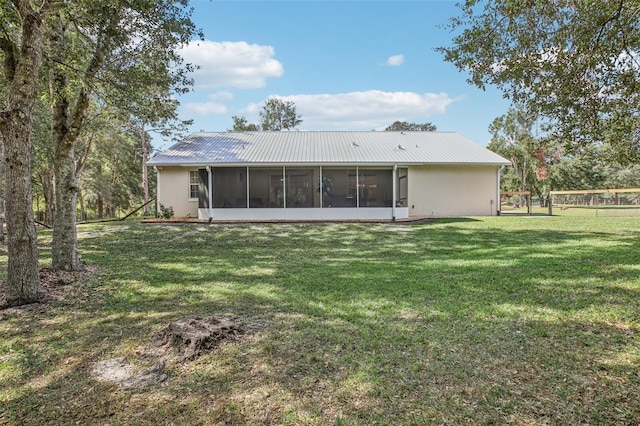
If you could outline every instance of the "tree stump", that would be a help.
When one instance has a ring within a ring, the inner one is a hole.
[[[210,316],[203,317],[199,316],[193,316],[180,319],[169,324],[157,334],[157,344],[166,350],[173,351],[178,357],[180,362],[196,359],[203,351],[211,350],[216,347],[222,342],[226,340],[233,340],[245,333],[245,328],[240,322],[233,318]]]

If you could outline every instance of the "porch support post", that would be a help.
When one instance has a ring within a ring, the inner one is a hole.
[[[356,166],[356,208],[359,208],[360,206],[360,191],[359,172],[359,168],[360,167]]]
[[[323,208],[323,195],[324,191],[323,176],[323,170],[322,166],[319,166],[319,189],[320,195],[319,193],[320,201],[320,208]]]
[[[246,208],[250,208],[250,196],[249,192],[250,188],[250,173],[249,166],[247,166],[246,169]]]
[[[396,211],[397,189],[397,165],[393,165],[392,176],[392,221],[395,222],[396,220]]]
[[[209,212],[209,218],[213,217],[211,210],[212,208],[213,210],[213,176],[211,168],[211,166],[206,166],[206,169],[208,173],[208,180],[209,194],[209,198],[208,203],[210,211]]]

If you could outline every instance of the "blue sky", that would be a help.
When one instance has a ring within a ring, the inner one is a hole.
[[[294,103],[303,120],[299,130],[381,130],[396,120],[421,123],[432,122],[439,130],[459,132],[484,147],[490,138],[487,128],[493,119],[507,112],[509,104],[496,89],[480,90],[466,83],[466,75],[445,61],[433,48],[450,44],[451,34],[441,26],[458,13],[454,1],[295,0],[281,1],[225,1],[191,0],[195,24],[204,31],[205,40],[193,42],[181,51],[186,60],[201,67],[194,74],[194,91],[179,98],[181,119],[194,119],[192,131],[225,131],[232,127],[232,115],[245,116],[249,122],[259,122],[258,113],[265,100],[274,96]]]

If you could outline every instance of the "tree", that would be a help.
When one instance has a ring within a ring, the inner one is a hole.
[[[81,194],[81,205],[94,210],[99,218],[116,216],[117,210],[126,211],[138,206],[143,197],[140,175],[142,158],[140,154],[140,137],[138,129],[132,128],[124,120],[112,119],[109,126],[105,126],[93,135],[95,147],[87,160],[84,173],[78,177],[79,185],[79,194]]]
[[[604,188],[607,177],[607,171],[606,160],[595,143],[590,145],[575,149],[569,154],[562,157],[558,164],[554,165],[554,172],[551,178],[552,182],[552,186],[554,190],[577,190],[600,189]]]
[[[401,121],[396,121],[385,129],[385,131],[421,131],[432,132],[437,130],[436,126],[429,122],[421,124],[413,123],[409,123],[405,121],[399,122]]]
[[[255,131],[259,130],[257,125],[252,123],[248,123],[246,118],[244,117],[234,116],[232,117],[233,123],[233,128],[229,131]]]
[[[462,13],[450,21],[448,27],[455,34],[452,46],[438,48],[446,60],[470,75],[469,82],[483,89],[490,84],[496,85],[515,103],[525,104],[527,109],[548,120],[549,128],[570,146],[584,145],[591,141],[610,143],[620,160],[631,162],[640,159],[640,65],[640,17],[637,0],[625,0],[590,2],[577,1],[533,0],[522,1],[506,0],[483,1],[468,0],[459,5]]]
[[[4,230],[4,197],[3,187],[4,179],[3,181],[4,171],[4,161],[1,160],[4,156],[4,146],[0,137],[0,243],[5,241]]]
[[[0,50],[3,67],[2,71],[5,84],[1,87],[5,91],[4,106],[0,115],[0,131],[4,145],[5,178],[6,188],[6,215],[8,242],[8,260],[7,279],[5,285],[5,304],[11,306],[37,301],[41,296],[38,265],[37,242],[32,206],[31,165],[31,134],[33,122],[33,110],[36,98],[36,90],[43,57],[45,24],[53,8],[59,2],[52,0],[43,0],[39,2],[24,0],[14,0],[10,2],[3,1],[0,6]]]
[[[534,136],[534,127],[537,121],[535,115],[527,111],[522,107],[512,107],[506,114],[495,119],[489,127],[492,139],[488,145],[489,149],[511,160],[511,167],[503,172],[501,181],[503,190],[532,191],[542,198],[543,194],[548,192],[549,179],[552,175],[552,167],[559,154],[551,140],[543,137]]]
[[[156,92],[150,91],[146,93],[156,98],[156,102],[151,102],[145,99],[135,105],[131,110],[130,122],[135,132],[139,134],[140,144],[142,185],[144,197],[143,200],[145,214],[149,213],[150,190],[149,185],[149,173],[147,165],[152,148],[150,141],[149,133],[159,134],[163,137],[168,137],[179,138],[187,132],[188,126],[194,121],[190,120],[178,120],[177,110],[178,102],[167,92],[166,88],[156,87]],[[163,102],[157,102],[160,98]]]
[[[276,98],[271,98],[266,100],[259,114],[261,119],[260,122],[260,128],[264,131],[275,131],[295,129],[296,127],[302,123],[301,116],[297,115],[295,104],[291,101],[286,101]]]
[[[195,33],[185,1],[163,0],[140,2],[90,0],[66,3],[53,20],[50,33],[51,81],[54,117],[54,167],[56,186],[56,203],[52,248],[52,268],[58,270],[81,270],[78,254],[75,228],[78,185],[75,167],[75,144],[82,133],[91,99],[96,95],[102,101],[122,111],[139,112],[140,105],[161,106],[170,99],[171,91],[184,93],[192,82],[185,76],[191,69],[175,52],[179,46],[187,43]]]

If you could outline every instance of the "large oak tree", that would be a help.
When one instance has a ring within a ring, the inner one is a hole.
[[[515,103],[523,104],[532,112],[546,118],[550,130],[570,145],[577,146],[591,141],[606,142],[613,146],[618,157],[627,162],[639,161],[640,157],[640,7],[638,0],[494,0],[490,1],[468,0],[459,5],[462,14],[451,20],[448,26],[454,34],[452,45],[439,48],[445,59],[470,75],[469,82],[483,89],[487,85],[496,85]]]
[[[189,42],[196,32],[186,0],[160,0],[141,2],[132,2],[121,0],[88,0],[68,3],[52,21],[50,42],[51,60],[51,86],[53,90],[54,132],[53,136],[56,189],[56,206],[53,235],[52,268],[58,270],[76,270],[81,268],[78,254],[75,228],[78,186],[75,165],[75,145],[83,129],[91,99],[95,97],[120,111],[138,115],[139,111],[166,110],[175,110],[177,104],[171,98],[172,93],[186,91],[191,82],[187,76],[190,66],[184,64],[177,52],[181,46]]]
[[[33,122],[33,115],[39,72],[41,68],[44,45],[44,37],[47,19],[53,8],[60,5],[58,1],[46,0],[35,2],[28,0],[2,1],[0,3],[0,54],[3,66],[2,76],[5,83],[2,87],[4,104],[0,116],[0,131],[4,148],[6,195],[6,214],[8,249],[8,271],[5,286],[5,303],[10,306],[37,301],[41,296],[38,265],[37,240],[32,207],[31,166],[31,134]]]
[[[53,142],[56,194],[52,267],[58,269],[79,269],[75,232],[77,185],[75,169],[75,145],[86,122],[86,113],[92,98],[122,109],[143,99],[147,102],[165,102],[176,91],[186,90],[190,82],[187,76],[189,70],[177,53],[181,45],[188,42],[195,33],[187,0],[156,0],[140,2],[117,0],[56,1],[0,0],[0,58],[2,62],[2,96],[4,107],[0,115],[0,131],[4,148],[8,243],[8,272],[5,287],[5,304],[14,305],[36,301],[40,296],[38,268],[37,243],[32,207],[31,164],[32,147],[31,140],[35,101],[42,93],[37,92],[44,55],[47,61],[53,116]],[[164,87],[169,97],[143,95],[148,88]]]

